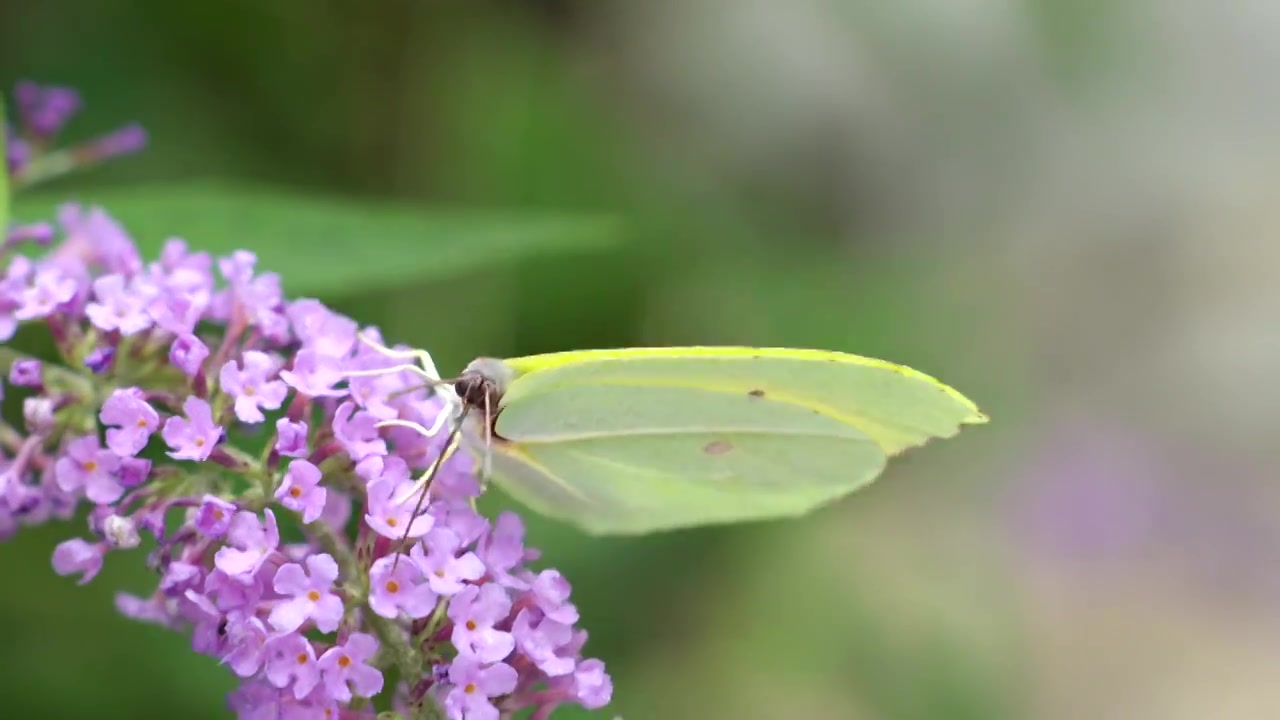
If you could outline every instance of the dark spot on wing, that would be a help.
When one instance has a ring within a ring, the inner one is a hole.
[[[723,440],[716,440],[706,444],[702,449],[706,454],[716,456],[725,454],[733,449],[733,445],[729,441]]]
[[[750,397],[755,398],[760,398],[765,396],[765,391],[761,389],[753,389],[747,393]]]

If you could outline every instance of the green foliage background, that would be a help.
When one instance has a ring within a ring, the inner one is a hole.
[[[938,375],[980,401],[995,425],[902,459],[876,487],[805,520],[600,541],[534,517],[529,540],[573,581],[592,653],[606,659],[616,681],[614,713],[630,720],[698,718],[886,718],[914,720],[1022,718],[1018,602],[998,539],[980,531],[1000,486],[991,460],[1015,433],[1030,400],[1024,357],[998,354],[1010,314],[986,259],[971,252],[965,225],[944,232],[880,218],[872,192],[864,221],[813,186],[772,176],[767,164],[746,181],[690,154],[652,151],[665,121],[633,112],[644,96],[613,75],[587,3],[446,2],[307,3],[289,0],[176,3],[153,0],[89,0],[79,3],[16,3],[0,9],[0,84],[26,78],[78,86],[89,106],[70,133],[82,137],[134,118],[149,128],[152,146],[143,154],[42,189],[14,208],[21,218],[47,217],[61,198],[102,203],[152,252],[171,234],[212,252],[251,248],[294,295],[319,297],[397,340],[429,348],[444,373],[481,354],[503,356],[573,348],[680,343],[818,346],[890,358]],[[112,609],[112,592],[151,586],[140,554],[112,556],[103,574],[86,588],[54,575],[48,563],[53,544],[82,528],[50,525],[0,545],[0,564],[9,580],[0,591],[0,688],[6,716],[21,718],[222,718],[230,674],[187,651],[184,638],[120,618]],[[1046,19],[1072,34],[1089,30],[1071,17]]]

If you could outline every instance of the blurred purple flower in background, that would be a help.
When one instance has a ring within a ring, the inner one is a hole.
[[[1040,447],[1034,450],[1015,499],[1014,519],[1019,533],[1041,553],[1065,559],[1092,561],[1141,550],[1170,511],[1168,489],[1160,486],[1166,475],[1156,452],[1135,429],[1105,427],[1090,422],[1062,423],[1045,435]]]
[[[23,127],[33,138],[45,141],[52,140],[81,108],[82,103],[78,92],[71,88],[56,86],[41,86],[29,81],[24,81],[17,84],[14,94],[19,117]]]
[[[1238,464],[1205,448],[1167,440],[1136,426],[1091,416],[1061,419],[1048,425],[1018,476],[1010,498],[1010,530],[1025,559],[1041,570],[1094,578],[1101,582],[1112,575],[1158,574],[1182,583],[1190,592],[1242,600],[1245,593],[1266,596],[1280,608],[1280,576],[1265,569],[1280,551],[1280,534],[1271,518],[1269,472]],[[1256,475],[1262,482],[1249,482]]]
[[[6,123],[6,165],[14,187],[37,183],[81,168],[140,151],[147,144],[147,134],[140,124],[130,124],[68,148],[54,148],[55,142],[63,130],[80,111],[83,106],[79,93],[71,88],[50,85],[45,86],[26,81],[18,83],[14,91],[16,122]],[[45,237],[43,229],[10,228],[9,242],[23,242],[28,236]]]

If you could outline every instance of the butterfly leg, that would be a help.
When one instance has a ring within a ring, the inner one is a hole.
[[[421,492],[425,495],[425,491],[429,488],[431,482],[439,471],[442,465],[457,451],[458,445],[456,434],[451,434],[449,442],[433,462],[431,466],[422,474],[411,489],[394,502],[402,504]],[[418,510],[414,511],[414,516],[418,515]]]
[[[367,346],[379,353],[392,359],[415,360],[423,376],[435,382],[440,382],[440,378],[434,362],[429,353],[422,349],[404,350],[395,350],[371,339],[362,332],[357,335],[358,339]],[[408,369],[403,366],[400,366],[394,370],[389,369],[384,372],[391,372],[401,369]]]
[[[380,421],[374,425],[379,428],[394,426],[410,429],[427,438],[435,437],[443,427],[449,418],[451,407],[446,405],[437,415],[430,428],[416,422],[402,419],[389,419]]]
[[[444,418],[451,407],[458,405],[460,401],[451,381],[441,379],[430,355],[425,350],[393,350],[367,337],[363,332],[357,335],[359,340],[382,355],[394,359],[413,359],[418,363],[402,363],[390,367],[345,371],[345,377],[373,377],[407,371],[425,379],[427,391],[444,398],[447,406],[433,424],[433,429],[429,436],[433,436],[443,426]],[[402,393],[414,392],[420,388],[412,387],[394,393],[392,397]]]
[[[422,369],[418,364],[399,364],[401,365],[363,370],[353,370],[344,372],[345,377],[373,377],[401,372],[411,372],[424,378],[431,384],[437,384],[441,382],[440,378],[432,376],[428,371]]]
[[[416,495],[417,499],[414,509],[410,515],[411,520],[418,517],[422,511],[430,492],[432,480],[447,460],[457,449],[462,422],[465,418],[465,408],[457,424],[450,433],[445,446],[426,472],[417,480],[409,491],[394,501],[397,505],[406,503]],[[428,429],[417,423],[406,421],[384,421],[378,425],[397,425],[407,427],[430,437],[433,433],[429,433]],[[404,553],[397,553],[392,568],[393,573],[398,563],[399,555]],[[408,527],[404,537],[400,538],[402,543],[408,540]]]

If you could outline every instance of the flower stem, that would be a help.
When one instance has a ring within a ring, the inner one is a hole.
[[[24,188],[62,176],[76,169],[78,165],[74,153],[70,150],[62,150],[44,154],[33,160],[18,173],[11,177],[12,188],[14,192]]]

